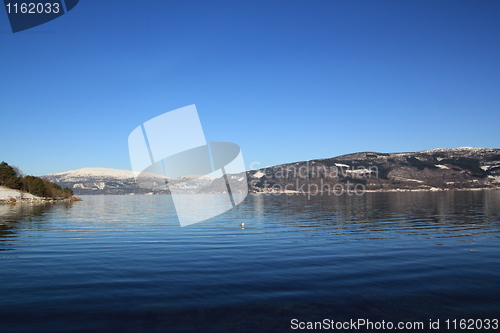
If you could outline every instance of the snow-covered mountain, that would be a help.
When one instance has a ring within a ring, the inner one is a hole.
[[[51,179],[58,180],[56,181],[72,182],[80,180],[84,180],[90,178],[102,178],[125,179],[129,179],[134,177],[133,171],[107,168],[97,168],[83,168],[75,170],[45,175],[44,177]]]
[[[141,173],[136,182],[133,171],[107,168],[83,168],[80,169],[46,175],[42,177],[47,179],[64,187],[68,187],[74,190],[75,195],[96,194],[166,194],[170,193],[170,189],[177,188],[182,188],[185,193],[196,192],[199,188],[211,183],[216,178],[208,177],[190,176],[172,179],[159,174],[149,173]]]

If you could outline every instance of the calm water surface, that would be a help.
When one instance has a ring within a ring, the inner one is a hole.
[[[363,196],[319,197],[249,195],[241,205],[226,213],[210,220],[183,228],[179,227],[170,196],[84,196],[82,202],[36,206],[21,204],[0,206],[0,332],[291,332],[291,320],[310,321],[329,319],[339,321],[362,318],[378,321],[421,321],[469,318],[500,318],[500,191],[465,191],[430,193],[368,193]]]

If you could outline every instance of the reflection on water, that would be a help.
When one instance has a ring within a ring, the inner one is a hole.
[[[255,195],[251,197],[256,219],[270,227],[284,224],[295,227],[295,231],[314,230],[324,236],[326,231],[338,235],[347,234],[371,235],[378,238],[386,238],[397,237],[405,234],[417,237],[442,238],[469,235],[481,235],[489,232],[498,233],[500,206],[500,191],[448,191],[446,192],[391,192],[367,193],[362,196],[319,196],[307,201],[304,196],[270,195]]]
[[[26,219],[30,219],[31,217],[40,216],[47,207],[49,210],[51,205],[45,204],[22,204],[20,203],[16,204],[0,204],[0,223],[13,222],[18,221]]]
[[[309,200],[303,196],[250,194],[244,202],[228,212],[204,222],[180,228],[170,196],[85,196],[84,201],[66,205],[56,204],[42,207],[17,205],[1,207],[0,247],[11,251],[0,253],[2,276],[0,307],[0,323],[9,331],[33,332],[88,331],[152,332],[179,331],[228,332],[290,332],[290,319],[303,320],[347,320],[359,318],[390,321],[497,317],[500,312],[500,191],[439,192],[367,193],[363,196],[316,196]]]
[[[50,210],[53,204],[25,204],[18,203],[16,204],[0,204],[0,251],[11,250],[9,239],[18,235],[18,233],[24,230],[33,228],[34,229],[39,229],[44,222],[43,216],[45,212]]]

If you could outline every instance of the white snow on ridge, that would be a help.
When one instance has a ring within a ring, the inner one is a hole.
[[[109,177],[126,179],[127,178],[134,178],[134,172],[129,170],[125,170],[106,168],[83,168],[74,170],[58,173],[44,175],[46,176],[67,177],[77,178],[92,177]]]
[[[358,169],[350,170],[352,169],[342,170],[342,173],[349,174],[353,174],[368,175],[374,171],[365,168],[363,169]]]
[[[82,169],[73,170],[59,173],[49,174],[41,177],[45,177],[55,178],[59,181],[73,181],[82,179],[95,178],[103,178],[126,179],[130,179],[139,176],[140,173],[143,177],[154,178],[168,178],[160,174],[150,173],[141,173],[135,172],[130,170],[126,170],[106,168],[80,168]]]
[[[114,169],[108,168],[80,168],[82,169],[73,170],[59,173],[49,174],[41,177],[55,178],[58,181],[76,181],[84,179],[99,178],[127,179],[131,179],[140,175],[145,178],[168,179],[172,179],[163,175],[149,172],[144,172],[140,173],[129,170]],[[216,178],[206,175],[186,175],[177,179],[197,179],[212,180]]]
[[[464,151],[475,151],[477,152],[485,149],[485,148],[465,147],[458,147],[456,148],[437,148],[428,150],[420,151],[421,153],[425,153],[444,152],[451,151],[455,152]]]
[[[260,170],[257,171],[257,172],[253,174],[253,177],[256,178],[260,178],[266,174]]]
[[[445,165],[442,165],[438,164],[436,165],[435,166],[441,169],[448,169],[450,168]]]

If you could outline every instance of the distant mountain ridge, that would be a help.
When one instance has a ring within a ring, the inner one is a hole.
[[[366,190],[441,190],[483,188],[500,188],[500,149],[492,148],[483,148],[462,147],[450,149],[441,148],[415,152],[393,153],[365,152],[348,154],[331,158],[285,164],[248,172],[249,185],[252,192],[273,191],[280,188],[291,191],[296,191],[313,184],[332,187],[336,184],[353,187],[359,184]],[[301,169],[308,175],[292,172]]]
[[[136,182],[134,171],[108,168],[83,168],[54,174],[49,174],[42,176],[58,184],[62,184],[66,187],[72,188],[76,195],[89,195],[117,194],[121,195],[128,194],[170,194],[169,187],[185,186],[186,181],[195,179],[197,186],[204,186],[212,182],[216,178],[203,176],[205,177],[188,176],[175,179],[168,178],[162,175],[150,173],[142,173],[139,182]],[[189,188],[184,191],[189,194]]]
[[[128,179],[134,177],[133,171],[127,170],[104,168],[97,167],[95,168],[83,168],[75,170],[52,174],[45,175],[44,177],[50,178],[51,177],[57,178],[61,181],[72,181],[75,179],[82,179],[104,177],[109,177],[119,179]]]
[[[283,164],[246,172],[248,178],[238,177],[239,181],[247,181],[250,193],[269,192],[300,192],[306,189],[323,190],[337,186],[352,187],[361,186],[366,190],[444,190],[482,188],[500,188],[500,148],[483,148],[461,147],[452,149],[440,148],[415,152],[393,153],[365,152],[354,153],[330,158]],[[169,179],[158,175],[151,175],[149,187],[142,187],[136,183],[132,171],[102,168],[84,168],[76,170],[46,175],[44,177],[64,187],[72,188],[76,195],[93,194],[161,194],[170,193],[165,183],[169,186],[182,186],[186,179],[196,179],[205,186],[204,192],[216,192],[225,187],[224,180],[204,177],[196,178]]]
[[[75,194],[79,195],[92,194],[128,194],[138,192],[142,194],[140,190],[138,189],[135,181],[133,172],[129,170],[124,170],[105,168],[84,168],[80,169],[46,175],[42,176],[60,185],[63,184],[73,190]]]

